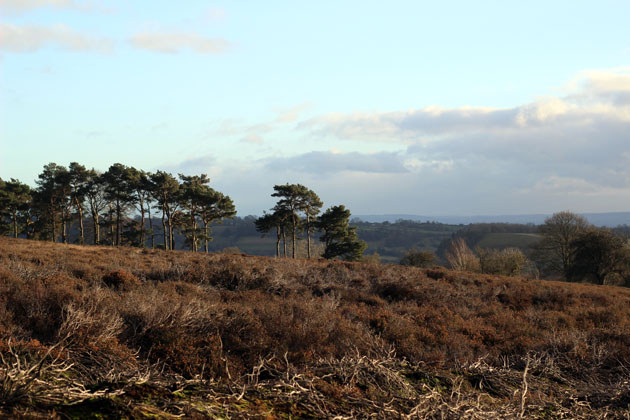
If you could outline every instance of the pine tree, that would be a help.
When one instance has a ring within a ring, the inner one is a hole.
[[[46,234],[53,242],[57,242],[59,222],[61,223],[62,241],[66,242],[65,231],[65,223],[70,202],[69,193],[70,187],[68,174],[68,170],[63,166],[52,163],[45,165],[43,171],[38,176],[36,182],[38,186],[35,193],[34,202],[42,216],[46,218],[46,223],[48,227]]]
[[[179,174],[180,179],[182,180],[181,189],[181,202],[186,212],[182,220],[183,229],[182,230],[190,243],[191,249],[195,253],[198,249],[199,238],[203,232],[199,228],[197,223],[202,207],[202,202],[204,195],[209,188],[207,184],[211,181],[206,174],[190,176]]]
[[[11,228],[11,234],[14,238],[18,238],[20,231],[20,225],[26,224],[25,217],[28,211],[32,197],[30,187],[13,178],[10,181],[4,182],[0,179],[0,220],[6,218],[10,220]]]
[[[229,218],[234,218],[237,213],[233,202],[230,197],[209,187],[206,186],[200,190],[199,199],[199,216],[203,224],[203,237],[201,238],[204,242],[204,252],[208,253],[208,244],[212,239],[210,235],[210,225],[214,222],[220,222],[224,219]]]
[[[297,213],[302,209],[302,205],[301,201],[303,193],[299,184],[287,184],[283,185],[274,185],[274,192],[271,197],[279,197],[280,199],[274,208],[274,212],[285,212],[289,214],[291,219],[292,247],[292,258],[296,258],[296,249],[297,235],[300,219]]]
[[[360,260],[367,246],[365,242],[358,239],[356,232],[356,228],[349,226],[349,222],[351,213],[342,205],[328,208],[319,218],[316,225],[318,230],[324,233],[319,239],[325,244],[324,258],[331,259],[336,257],[340,257],[349,261],[355,261]]]
[[[149,221],[150,219],[150,201],[151,197],[149,183],[148,175],[145,171],[130,167],[128,169],[129,185],[130,191],[137,209],[140,214],[140,222],[138,227],[140,234],[139,243],[140,247],[146,247],[146,242],[145,215],[149,210]]]
[[[311,255],[311,234],[313,230],[312,219],[317,216],[322,206],[322,202],[314,192],[301,184],[287,184],[283,185],[275,185],[272,197],[279,197],[280,199],[272,211],[277,214],[287,214],[290,216],[291,226],[290,230],[292,235],[292,257],[296,258],[297,233],[301,230],[302,226],[300,215],[301,212],[305,214],[305,225],[307,236],[307,254],[310,259]]]
[[[174,249],[175,244],[174,241],[174,220],[180,204],[180,187],[178,181],[170,174],[163,171],[158,171],[150,176],[152,184],[152,194],[162,209],[162,220],[164,247],[165,250]]]
[[[71,162],[69,166],[69,174],[71,191],[70,194],[71,204],[75,209],[79,224],[79,244],[83,245],[85,240],[83,214],[83,207],[85,199],[85,186],[88,180],[88,172],[84,166],[76,162]]]
[[[284,241],[284,255],[286,258],[286,231],[290,222],[290,213],[279,211],[275,211],[272,213],[265,213],[259,218],[255,220],[256,230],[264,235],[274,229],[276,230],[276,257],[280,257],[280,244],[283,239]]]
[[[87,173],[86,181],[82,192],[86,199],[89,211],[92,219],[93,227],[93,245],[100,245],[100,219],[101,213],[107,206],[107,202],[105,198],[105,185],[101,174],[98,173],[95,169],[91,169]]]
[[[305,228],[307,236],[307,257],[311,259],[311,233],[313,232],[314,228],[312,221],[317,217],[323,204],[322,202],[315,192],[307,188],[300,185],[301,189],[300,208],[305,213],[306,224]]]
[[[128,207],[134,200],[132,193],[130,170],[127,166],[119,163],[115,163],[104,173],[102,178],[105,183],[105,196],[113,204],[113,210],[116,216],[115,245],[119,246],[122,245],[123,219]]]

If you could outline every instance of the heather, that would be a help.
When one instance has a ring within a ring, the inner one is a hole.
[[[206,254],[117,247],[86,247],[0,238],[0,343],[2,347],[2,409],[4,413],[34,412],[43,415],[70,415],[82,407],[130,418],[146,418],[151,413],[164,417],[181,414],[194,418],[324,418],[330,416],[408,418],[489,418],[495,416],[544,418],[628,416],[630,341],[630,290],[617,287],[543,281],[451,271],[441,268],[420,268],[324,260],[280,259],[233,254]],[[154,402],[147,405],[140,396],[156,393]]]

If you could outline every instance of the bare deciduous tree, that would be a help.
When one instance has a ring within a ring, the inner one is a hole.
[[[476,272],[480,271],[480,265],[479,260],[468,246],[463,238],[459,238],[452,240],[449,249],[446,253],[446,259],[452,269],[460,271],[471,271]]]

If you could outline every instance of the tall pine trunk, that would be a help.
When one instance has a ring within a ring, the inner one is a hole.
[[[110,234],[110,238],[111,246],[115,246],[115,240],[114,223],[113,218],[114,220],[114,208],[112,203],[109,203],[109,220]]]
[[[99,245],[100,243],[100,233],[99,216],[98,212],[93,212],[92,215],[93,227],[93,231],[94,237],[93,239],[94,245]]]
[[[204,228],[204,249],[205,253],[208,253],[209,252],[208,245],[208,237],[209,233],[208,228],[208,222],[205,220],[203,220]]]
[[[162,217],[163,237],[165,251],[169,249],[168,237],[167,234],[167,229],[165,217],[166,217],[166,209],[164,204],[162,207]]]
[[[14,210],[12,215],[13,223],[13,234],[14,238],[18,239],[18,231],[17,214],[17,210]]]
[[[191,209],[191,220],[192,238],[191,249],[193,252],[197,252],[197,235],[196,237],[197,231],[197,226],[196,219],[194,215],[194,209],[195,208]]]
[[[77,207],[79,218],[79,224],[80,234],[79,241],[80,245],[84,245],[84,228],[83,215],[83,211],[82,206],[78,203]]]
[[[52,239],[51,237],[52,242],[57,242],[56,221],[56,213],[54,205],[54,202],[51,198],[50,205],[50,215],[51,227]]]
[[[172,218],[173,215],[171,214],[168,219],[169,235],[169,243],[170,248],[168,249],[174,250],[175,248],[174,232],[174,228]]]
[[[307,219],[307,223],[306,227],[307,233],[307,258],[310,259],[311,257],[311,246],[310,227],[310,215],[308,209],[307,209],[306,213]]]
[[[297,230],[297,223],[295,213],[294,213],[292,217],[293,230],[292,235],[292,258],[295,259],[296,257],[296,250]]]
[[[149,221],[149,225],[151,233],[151,248],[154,249],[155,247],[155,233],[153,229],[152,218],[150,202],[148,202],[147,205],[148,217]]]
[[[121,234],[122,229],[121,222],[122,224],[121,218],[122,208],[121,210],[121,205],[120,201],[117,200],[116,205],[116,244],[117,246],[121,246]]]
[[[140,239],[141,247],[144,248],[146,244],[145,243],[145,217],[144,202],[143,198],[140,198],[140,202],[141,222],[141,237]]]
[[[67,210],[62,208],[61,213],[61,218],[62,226],[61,224],[62,243],[66,244],[68,243],[67,232],[67,221],[68,219],[67,214]]]

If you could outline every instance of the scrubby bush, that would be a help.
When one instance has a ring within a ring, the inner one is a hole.
[[[527,262],[527,260],[523,252],[516,248],[507,248],[502,250],[490,249],[478,249],[481,272],[485,274],[490,274],[510,276],[517,276],[521,274],[521,271]]]
[[[435,254],[431,251],[426,250],[420,251],[413,249],[406,252],[400,261],[400,265],[406,266],[425,267],[430,267],[436,264],[437,258]]]
[[[140,282],[138,278],[132,274],[126,271],[122,270],[118,270],[105,274],[102,278],[104,284],[109,287],[119,290],[130,290],[136,287]]]
[[[381,260],[380,255],[376,252],[372,253],[374,254],[365,255],[362,257],[361,262],[368,264],[380,264]]]

